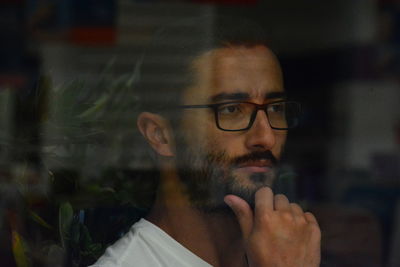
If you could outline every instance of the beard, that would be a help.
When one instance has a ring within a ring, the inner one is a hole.
[[[229,194],[232,194],[242,198],[254,209],[255,195],[256,191],[262,187],[267,186],[272,187],[277,171],[278,161],[269,150],[250,153],[239,157],[232,158],[228,157],[226,151],[206,151],[200,148],[191,148],[187,145],[182,143],[177,145],[177,159],[178,174],[182,182],[185,186],[191,205],[198,210],[207,213],[232,213],[231,209],[224,203],[224,197]],[[270,162],[271,170],[266,172],[248,174],[240,173],[235,173],[239,165],[261,160],[266,160]]]

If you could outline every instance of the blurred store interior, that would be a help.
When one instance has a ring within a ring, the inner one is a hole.
[[[131,139],[136,133],[134,115],[135,100],[131,93],[136,78],[138,62],[156,30],[171,21],[209,15],[210,22],[196,27],[211,30],[218,16],[239,16],[253,20],[265,28],[272,48],[278,55],[284,72],[286,89],[290,97],[301,101],[305,108],[302,126],[289,133],[285,162],[288,174],[279,189],[314,213],[320,222],[323,236],[323,266],[400,266],[400,76],[400,0],[338,0],[328,1],[306,0],[184,0],[178,1],[162,0],[6,0],[0,2],[0,166],[0,260],[2,266],[87,266],[101,254],[105,246],[117,238],[140,215],[130,212],[136,203],[130,199],[132,194],[139,194],[132,177],[147,168],[146,162],[139,162],[143,153]],[[174,66],[185,54],[155,57],[155,64]],[[193,36],[177,32],[171,42],[186,38],[197,38],[193,27]]]

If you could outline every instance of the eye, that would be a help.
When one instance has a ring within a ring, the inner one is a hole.
[[[273,104],[269,106],[268,107],[268,112],[277,113],[283,113],[285,109],[285,103],[276,103],[278,104]]]
[[[240,114],[241,112],[241,108],[240,104],[228,104],[224,105],[221,105],[218,109],[218,113],[222,115],[233,115]]]

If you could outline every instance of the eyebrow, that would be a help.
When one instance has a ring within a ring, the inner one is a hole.
[[[250,99],[250,95],[248,93],[238,92],[236,93],[220,93],[210,97],[210,101],[214,103],[217,102],[227,100],[241,100],[241,101]],[[286,93],[284,92],[270,92],[265,95],[265,100],[278,99],[286,99],[287,97]]]

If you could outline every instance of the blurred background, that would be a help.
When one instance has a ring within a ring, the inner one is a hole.
[[[317,216],[322,230],[322,266],[400,266],[400,75],[400,0],[336,0],[328,1],[306,0],[178,0],[1,0],[0,7],[0,266],[86,266],[96,260],[107,246],[123,234],[145,211],[148,205],[141,197],[152,190],[151,185],[143,185],[141,178],[149,167],[140,143],[135,138],[135,82],[138,78],[137,64],[156,30],[170,21],[206,16],[210,19],[209,23],[193,26],[193,35],[178,32],[170,40],[171,44],[196,37],[197,30],[212,31],[218,17],[224,15],[246,17],[258,23],[267,31],[270,45],[280,59],[285,77],[285,86],[291,97],[302,102],[305,108],[302,126],[290,132],[285,157],[285,171],[278,188]],[[186,55],[160,53],[154,53],[154,70],[163,65],[173,69]]]

